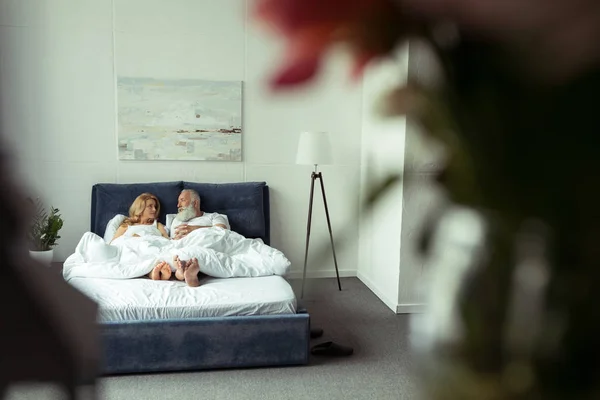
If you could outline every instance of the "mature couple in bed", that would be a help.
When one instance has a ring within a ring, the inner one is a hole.
[[[199,286],[198,275],[200,271],[207,275],[218,278],[281,275],[287,273],[290,263],[283,253],[265,244],[259,239],[250,239],[230,230],[227,217],[217,213],[201,212],[199,194],[192,190],[183,190],[178,199],[178,212],[170,222],[169,218],[174,215],[167,215],[167,227],[159,222],[160,204],[157,197],[149,193],[140,194],[130,206],[128,218],[120,214],[113,218],[116,222],[111,231],[102,238],[91,232],[85,232],[74,253],[64,263],[63,274],[66,280],[77,277],[129,279],[147,276],[154,280],[169,280],[173,276],[180,281],[185,281],[189,287]]]
[[[120,236],[140,237],[144,235],[160,235],[173,240],[180,240],[196,229],[216,227],[228,230],[228,222],[226,217],[217,213],[206,213],[200,210],[200,198],[198,193],[190,188],[181,192],[178,199],[178,213],[173,220],[168,233],[164,225],[158,222],[160,211],[160,203],[157,197],[150,193],[143,193],[136,198],[129,209],[129,217],[123,221],[112,239],[111,243]],[[186,261],[180,260],[177,255],[173,261],[176,267],[175,274],[176,279],[184,281],[191,287],[199,286],[198,275],[200,267],[196,258]],[[154,280],[169,280],[172,275],[171,265],[164,261],[160,261],[147,276]]]

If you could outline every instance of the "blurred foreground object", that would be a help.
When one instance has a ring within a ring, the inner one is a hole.
[[[600,121],[596,99],[600,89],[600,3],[596,0],[257,0],[256,17],[282,35],[288,44],[282,68],[276,72],[270,86],[276,89],[288,89],[312,81],[329,47],[340,43],[354,52],[357,72],[377,58],[392,56],[393,49],[414,39],[426,43],[437,59],[443,80],[435,85],[411,79],[405,87],[390,87],[378,107],[385,116],[406,115],[427,135],[445,147],[445,166],[437,181],[448,197],[447,207],[424,228],[422,250],[429,263],[428,312],[414,319],[414,345],[420,356],[424,399],[510,399],[600,399],[600,307],[596,306],[600,275]]]
[[[2,262],[2,278],[0,282],[0,302],[5,305],[1,319],[0,332],[5,345],[0,358],[0,398],[4,396],[11,385],[19,383],[54,383],[62,386],[70,399],[78,398],[79,386],[87,386],[89,398],[96,398],[95,385],[100,369],[100,339],[96,323],[97,305],[63,280],[62,275],[31,259],[28,254],[27,231],[29,224],[23,222],[30,220],[30,216],[24,213],[25,198],[10,176],[5,153],[0,143],[0,211],[2,228],[0,232],[0,258]]]
[[[392,51],[398,40],[414,29],[410,20],[406,19],[401,10],[393,1],[385,0],[257,0],[254,12],[257,18],[282,35],[287,45],[282,66],[273,77],[271,84],[273,88],[283,88],[305,83],[317,76],[323,59],[332,46],[339,44],[347,46],[354,56],[353,76],[360,76],[363,69],[369,62]]]
[[[275,88],[284,88],[308,82],[318,74],[322,62],[331,48],[338,45],[346,46],[354,56],[353,76],[358,76],[369,63],[379,58],[389,56],[397,45],[410,38],[427,38],[437,45],[445,46],[456,41],[454,35],[476,40],[503,53],[502,66],[529,75],[528,79],[564,83],[597,67],[600,60],[599,48],[600,32],[600,3],[595,0],[342,0],[255,0],[254,14],[257,19],[282,36],[287,45],[282,64],[270,83]]]

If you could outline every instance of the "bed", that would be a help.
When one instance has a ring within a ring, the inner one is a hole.
[[[299,365],[308,364],[310,334],[309,315],[297,301],[292,289],[282,276],[267,276],[243,278],[215,278],[204,276],[200,288],[189,288],[180,282],[137,279],[71,278],[69,283],[99,303],[98,323],[101,329],[103,344],[103,374],[108,375],[118,374],[270,366]],[[167,182],[124,184],[95,184],[92,189],[91,210],[91,232],[103,237],[108,222],[117,214],[126,214],[130,204],[141,192],[150,192],[157,196],[161,204],[160,220],[164,225],[167,214],[177,213],[177,197],[182,189],[194,189],[201,195],[202,211],[217,212],[227,215],[232,230],[248,238],[261,239],[266,245],[270,244],[270,222],[269,189],[265,182],[255,182],[214,184],[175,181]]]

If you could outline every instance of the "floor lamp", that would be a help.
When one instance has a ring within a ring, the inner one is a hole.
[[[338,287],[340,291],[342,290],[340,280],[329,213],[325,192],[322,173],[318,171],[318,165],[331,164],[332,158],[331,143],[327,132],[302,132],[299,140],[296,161],[297,164],[310,165],[314,165],[314,170],[311,175],[311,182],[307,226],[304,263],[301,294],[300,298],[303,298],[306,275],[309,244],[311,229],[315,181],[319,179],[323,199],[333,255],[337,279]]]

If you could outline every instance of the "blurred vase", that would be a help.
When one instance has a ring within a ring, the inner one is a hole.
[[[49,267],[50,267],[51,264],[53,260],[53,249],[49,249],[51,250],[41,251],[34,251],[30,250],[29,253],[31,257],[32,258],[37,261]]]

